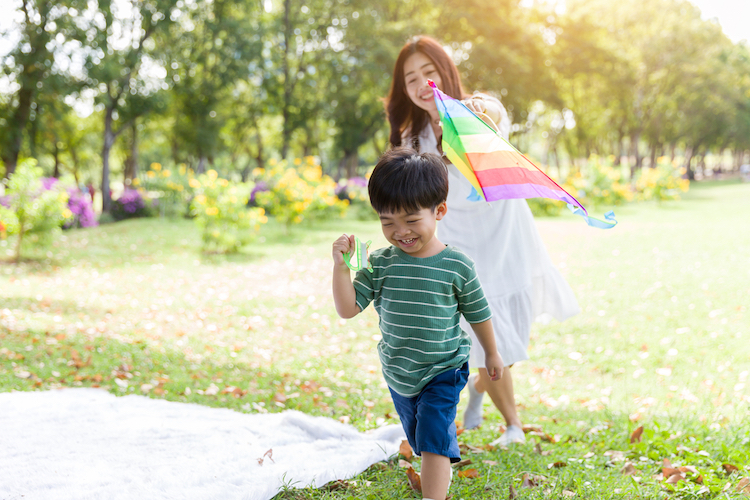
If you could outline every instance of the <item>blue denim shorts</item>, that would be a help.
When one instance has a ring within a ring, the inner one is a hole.
[[[390,390],[396,410],[400,418],[409,443],[415,453],[420,456],[423,451],[449,457],[452,463],[460,461],[460,453],[457,440],[455,421],[459,396],[467,381],[469,373],[468,362],[461,367],[449,370],[434,377],[422,390],[417,396],[410,398],[403,397],[394,391]]]

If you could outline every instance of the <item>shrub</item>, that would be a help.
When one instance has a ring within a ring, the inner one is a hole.
[[[85,228],[86,227],[93,227],[98,225],[91,201],[90,195],[75,188],[70,188],[68,191],[69,196],[68,203],[68,208],[72,214],[71,218],[65,222],[64,227],[66,229],[77,227]]]
[[[353,178],[339,180],[335,193],[339,199],[348,202],[357,219],[365,220],[378,218],[377,214],[372,207],[370,203],[368,191],[368,179],[365,177],[351,177]]]
[[[638,198],[642,200],[657,200],[658,202],[672,200],[678,200],[681,193],[689,190],[689,180],[682,178],[684,172],[679,170],[670,164],[668,160],[660,158],[655,168],[645,168],[641,169],[636,178],[635,187],[638,194]]]
[[[298,224],[305,220],[310,220],[337,214],[342,215],[350,202],[339,199],[336,195],[336,183],[328,176],[322,174],[322,170],[313,157],[306,157],[304,162],[299,158],[294,161],[295,167],[288,166],[286,161],[278,162],[272,161],[270,167],[259,173],[260,180],[267,184],[269,190],[257,192],[255,198],[257,204],[265,209],[288,227],[294,224]]]
[[[123,220],[128,218],[145,217],[152,215],[149,205],[153,206],[149,200],[145,196],[144,192],[139,189],[125,189],[118,199],[112,201],[111,213],[112,217],[117,221]]]
[[[259,207],[251,208],[247,206],[250,193],[254,186],[253,183],[234,183],[219,177],[216,171],[210,170],[205,174],[190,180],[190,184],[196,194],[191,203],[191,212],[202,231],[203,250],[207,252],[233,253],[249,243],[256,237],[262,224],[267,222],[264,209]]]
[[[191,191],[189,184],[194,174],[183,163],[172,169],[165,168],[159,163],[152,163],[147,171],[132,181],[134,186],[144,189],[150,198],[158,201],[161,215],[184,215]]]
[[[61,231],[61,226],[73,215],[67,207],[68,194],[55,179],[42,179],[42,169],[36,166],[36,160],[29,159],[20,163],[10,179],[3,181],[6,187],[5,194],[0,201],[0,214],[1,234],[16,236],[15,261],[19,261],[23,250],[32,247],[48,247]]]

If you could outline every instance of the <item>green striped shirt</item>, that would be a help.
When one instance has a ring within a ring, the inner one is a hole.
[[[426,258],[415,258],[395,247],[391,246],[373,252],[369,257],[374,271],[360,270],[354,280],[357,306],[363,311],[371,301],[379,316],[379,324],[382,336],[378,349],[385,379],[390,388],[404,397],[415,397],[432,378],[448,370],[460,367],[468,360],[471,343],[470,336],[459,327],[461,313],[471,324],[483,322],[491,318],[491,312],[476,274],[473,261],[454,247],[448,246],[437,255]]]

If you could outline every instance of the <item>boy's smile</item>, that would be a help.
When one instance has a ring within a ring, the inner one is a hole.
[[[446,247],[435,237],[436,225],[437,221],[443,218],[447,211],[446,203],[444,202],[434,209],[421,209],[415,212],[408,212],[403,211],[392,213],[381,213],[380,217],[383,234],[390,243],[413,257],[424,258],[433,256],[441,252]]]

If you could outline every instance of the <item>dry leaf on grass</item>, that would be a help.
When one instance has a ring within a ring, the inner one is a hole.
[[[571,498],[577,495],[575,494],[577,493],[567,490],[563,490],[562,495],[567,498]]]
[[[455,468],[460,468],[464,467],[473,463],[474,462],[470,459],[465,459],[451,465]]]
[[[399,453],[407,460],[411,460],[413,456],[413,452],[412,449],[407,440],[402,440],[401,445],[400,443]]]
[[[731,464],[725,463],[726,464],[722,464],[722,467],[725,471],[727,475],[729,475],[740,470],[737,466]]]
[[[459,471],[457,475],[461,478],[478,478],[479,474],[477,470],[475,469],[466,469]]]
[[[324,490],[331,491],[345,490],[351,488],[352,486],[350,483],[344,480],[337,480],[329,483],[323,488]]]
[[[642,435],[644,430],[644,426],[641,426],[636,429],[633,432],[630,437],[630,443],[636,443],[641,442]]]
[[[418,492],[422,492],[421,479],[420,474],[415,471],[412,466],[406,469],[406,474],[410,485],[412,489]]]
[[[626,476],[633,476],[633,475],[637,474],[637,470],[632,463],[628,462],[623,466],[622,470],[621,468],[621,473]]]
[[[558,461],[547,465],[549,466],[548,467],[548,469],[555,468],[559,468],[566,467],[568,464],[566,462]]]
[[[514,485],[510,485],[509,488],[509,495],[508,500],[513,500],[517,499],[518,495],[516,491],[513,486]]]

